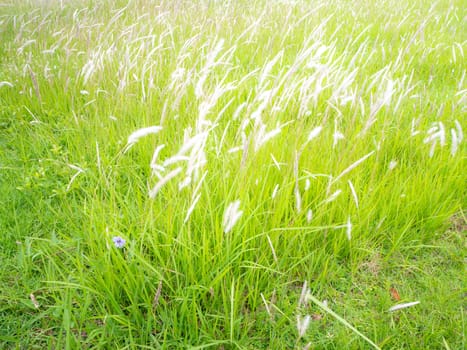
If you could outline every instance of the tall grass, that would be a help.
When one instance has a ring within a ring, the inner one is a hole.
[[[1,187],[4,194],[2,252],[5,262],[14,257],[18,288],[25,294],[3,309],[9,316],[22,307],[29,307],[31,334],[21,340],[22,328],[8,330],[0,340],[25,346],[120,348],[358,348],[367,343],[397,347],[421,345],[410,334],[397,340],[379,322],[364,318],[370,314],[388,318],[389,299],[355,319],[346,321],[345,308],[352,300],[333,305],[332,291],[354,278],[354,274],[376,254],[389,260],[433,243],[454,214],[465,207],[465,143],[463,133],[467,99],[465,56],[465,9],[460,1],[378,1],[373,4],[343,1],[132,1],[28,1],[5,3],[0,6],[0,79]],[[309,281],[313,300],[342,320],[342,339],[329,334],[332,322],[311,321],[312,306],[303,300],[296,306],[304,280]],[[446,341],[442,334],[425,348],[464,341],[454,335]],[[315,298],[329,299],[329,307]]]

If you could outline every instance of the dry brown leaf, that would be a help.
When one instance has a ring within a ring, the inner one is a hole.
[[[390,288],[390,292],[392,299],[394,299],[396,301],[400,301],[401,299],[401,298],[397,290],[393,287]]]
[[[324,317],[320,314],[314,313],[316,314],[312,314],[312,320],[317,321],[321,320]]]

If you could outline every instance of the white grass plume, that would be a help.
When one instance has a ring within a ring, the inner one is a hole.
[[[193,200],[188,210],[184,220],[184,223],[188,222],[189,218],[190,218],[191,214],[195,207],[201,196],[201,194],[198,194]]]
[[[416,130],[416,126],[419,122],[419,119],[415,120],[417,119],[412,119],[411,124],[411,136],[415,136],[421,132],[418,130]]]
[[[0,84],[0,88],[4,86],[14,87],[13,86],[13,84],[7,81],[1,81]]]
[[[396,168],[397,164],[398,164],[396,160],[391,160],[389,166],[388,165],[389,170],[394,170],[392,169]]]
[[[298,303],[297,308],[301,308],[306,306],[307,304],[307,297],[309,293],[310,295],[310,290],[308,287],[307,281],[304,281]]]
[[[155,197],[161,188],[169,181],[173,178],[177,176],[182,170],[182,168],[178,167],[167,174],[150,190],[149,195],[150,199],[155,198]]]
[[[269,132],[265,133],[264,132],[259,135],[257,136],[259,136],[255,141],[255,151],[257,151],[260,147],[261,146],[269,140],[276,136],[277,135],[281,132],[281,127],[279,127]]]
[[[310,208],[307,212],[306,217],[307,223],[310,223],[312,220],[313,216],[313,212]]]
[[[309,326],[311,320],[311,316],[310,315],[306,315],[303,319],[301,316],[297,315],[296,317],[297,323],[297,329],[299,338],[302,338],[305,334]]]
[[[350,187],[353,198],[357,209],[359,208],[359,204],[358,197],[356,193],[355,189],[352,182],[349,179],[348,181],[349,187]]]
[[[375,151],[372,151],[352,164],[339,174],[336,178],[332,180],[332,184],[336,182],[345,175],[355,168],[364,161],[372,155],[373,155]]]
[[[345,139],[345,136],[340,132],[336,130],[333,135],[333,149],[336,146],[339,140]]]
[[[307,141],[306,143],[310,142],[310,141],[318,136],[321,132],[323,128],[322,126],[317,126],[319,127],[316,127],[310,132],[308,136]]]
[[[429,155],[430,158],[433,157],[436,146],[439,141],[440,146],[445,146],[446,144],[446,138],[444,124],[441,122],[437,122],[432,124],[432,126],[427,132],[428,136],[422,141],[426,144],[431,144]],[[457,143],[457,138],[456,141]]]
[[[164,147],[165,149],[165,144],[163,144],[161,145],[157,146],[153,154],[150,165],[151,169],[156,170],[164,170],[164,168],[156,163],[160,152]]]
[[[307,192],[310,188],[311,184],[310,179],[307,178],[305,182],[305,186],[304,191]]]
[[[239,210],[240,204],[240,200],[236,200],[236,201],[230,203],[227,207],[224,213],[223,223],[224,233],[226,233],[230,232],[243,213],[243,211]]]
[[[273,190],[271,197],[271,199],[274,199],[277,195],[279,188],[279,184],[276,184]]]
[[[274,261],[277,263],[278,263],[278,259],[274,247],[270,238],[269,235],[266,235],[267,240],[272,252]]]
[[[338,189],[325,200],[324,199],[323,203],[329,203],[333,201],[341,194],[342,190]]]
[[[352,224],[350,220],[350,216],[349,216],[347,221],[346,230],[346,234],[349,241],[351,240],[352,226]]]
[[[264,305],[267,312],[270,317],[271,319],[272,317],[273,316],[266,300],[263,294],[264,293],[260,293],[260,295]]]
[[[210,72],[215,64],[215,60],[218,55],[222,49],[224,45],[224,39],[220,39],[215,45],[215,46],[207,55],[206,63],[202,70],[202,73],[196,85],[195,90],[195,94],[197,98],[201,98],[204,94],[204,84]]]
[[[163,129],[161,126],[149,126],[151,127],[142,128],[132,133],[128,138],[128,139],[127,143],[130,145],[136,143],[141,138],[148,135],[157,133]]]
[[[406,308],[414,306],[419,304],[420,302],[421,301],[417,301],[413,302],[405,303],[401,304],[398,304],[390,308],[388,311],[391,312]]]
[[[451,136],[452,140],[451,145],[451,155],[455,155],[457,153],[458,147],[461,143],[463,139],[463,133],[461,125],[458,120],[454,120],[455,125],[455,129],[451,129]]]
[[[185,217],[184,222],[185,223],[188,221],[195,207],[201,196],[201,193],[199,193],[202,184],[208,172],[209,171],[205,171],[195,188],[192,195],[192,201],[190,206]]]

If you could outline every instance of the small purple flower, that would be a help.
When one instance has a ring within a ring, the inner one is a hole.
[[[119,236],[116,236],[112,238],[112,242],[113,241],[116,248],[122,248],[124,247],[126,243],[125,239]]]

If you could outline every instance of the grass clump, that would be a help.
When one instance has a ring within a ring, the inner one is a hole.
[[[0,244],[0,295],[0,344],[2,348],[128,348],[309,349],[374,348],[453,349],[465,347],[465,145],[463,130],[466,108],[463,20],[466,12],[460,1],[414,2],[379,1],[371,5],[340,0],[313,2],[132,1],[27,1],[3,3],[0,8]]]

